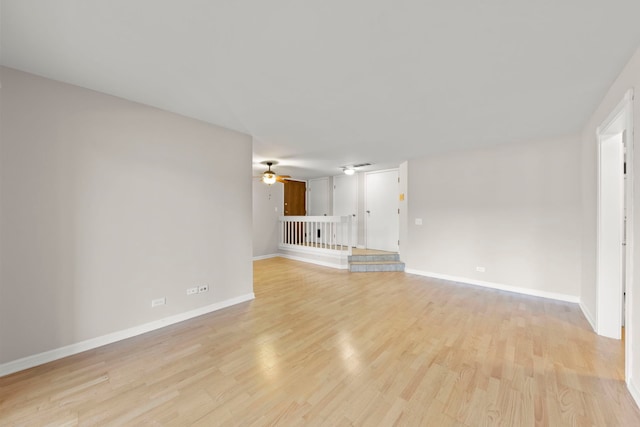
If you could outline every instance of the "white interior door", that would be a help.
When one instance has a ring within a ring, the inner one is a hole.
[[[357,246],[358,220],[357,216],[358,198],[358,179],[356,175],[340,175],[333,178],[334,187],[333,188],[333,215],[338,216],[349,216],[352,222],[351,226],[352,228],[350,245]],[[349,242],[342,242],[342,236],[337,236],[337,240],[338,244],[346,244]]]
[[[366,248],[395,252],[399,251],[399,231],[398,170],[391,170],[365,173],[366,214]]]
[[[623,243],[624,221],[624,174],[623,170],[624,154],[623,133],[604,137],[600,140],[599,155],[598,227],[597,298],[598,309],[596,322],[598,334],[620,340],[621,334],[622,299],[623,287],[623,264],[624,248]]]
[[[308,190],[308,215],[315,216],[325,216],[329,214],[329,178],[320,178],[316,179],[308,180],[307,192]]]

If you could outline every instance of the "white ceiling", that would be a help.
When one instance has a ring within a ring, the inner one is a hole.
[[[406,159],[440,151],[578,133],[640,42],[640,0],[464,0],[172,0],[1,0],[1,64],[133,100],[254,135],[254,164],[270,158],[281,161],[275,171],[305,178],[338,174],[341,165],[369,162],[376,168],[393,166]]]

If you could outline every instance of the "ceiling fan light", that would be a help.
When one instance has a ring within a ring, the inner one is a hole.
[[[265,172],[262,179],[264,183],[270,185],[276,182],[276,175],[273,173],[269,172]]]

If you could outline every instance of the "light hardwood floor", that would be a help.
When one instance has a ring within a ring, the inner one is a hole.
[[[0,379],[0,425],[230,425],[253,426],[278,425],[445,426],[452,425],[561,426],[565,425],[640,426],[640,413],[623,384],[623,348],[620,342],[595,336],[576,305],[397,273],[350,273],[279,258],[254,262],[255,300],[137,337],[21,372]]]

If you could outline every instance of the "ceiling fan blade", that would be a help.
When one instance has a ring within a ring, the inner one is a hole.
[[[276,176],[276,181],[278,182],[285,183],[286,179],[286,178],[290,178],[287,176]]]

